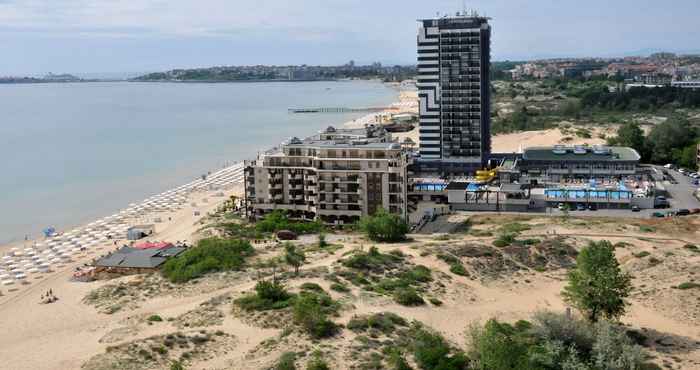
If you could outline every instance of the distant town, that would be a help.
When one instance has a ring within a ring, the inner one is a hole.
[[[629,84],[650,85],[674,85],[680,87],[700,87],[700,55],[679,55],[667,52],[660,52],[645,56],[638,56],[619,58],[564,58],[523,61],[493,61],[491,71],[494,80],[563,79],[619,79]],[[393,65],[387,66],[377,62],[367,65],[358,65],[353,60],[345,64],[336,66],[291,65],[285,66],[265,65],[243,66],[218,66],[205,68],[175,69],[169,71],[149,73],[129,80],[132,81],[205,82],[276,81],[316,81],[350,79],[380,79],[387,82],[414,79],[417,74],[417,65]],[[43,77],[9,76],[0,76],[0,83],[43,83],[66,82],[88,82],[101,81],[96,79],[83,79],[70,74],[49,74]]]

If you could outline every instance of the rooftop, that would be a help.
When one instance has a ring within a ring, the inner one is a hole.
[[[162,249],[139,249],[125,246],[114,252],[109,254],[96,261],[95,266],[104,267],[146,268],[155,268],[161,265],[169,258],[177,255],[183,252],[186,248],[173,247]]]
[[[579,146],[573,147],[556,146],[552,147],[536,147],[526,148],[523,153],[523,160],[556,161],[601,161],[605,162],[614,161],[640,161],[640,156],[635,149],[627,147],[597,147]]]

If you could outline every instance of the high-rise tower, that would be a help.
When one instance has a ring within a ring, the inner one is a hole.
[[[490,130],[490,45],[491,29],[488,18],[473,14],[458,14],[454,16],[420,20],[418,35],[418,84],[420,103],[420,159],[418,167],[421,172],[432,172],[450,175],[470,173],[486,165],[491,151]]]

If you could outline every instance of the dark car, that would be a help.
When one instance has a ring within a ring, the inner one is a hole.
[[[584,204],[580,203],[576,205],[576,210],[578,211],[582,211],[586,210],[586,206]]]
[[[695,209],[691,209],[690,212],[692,214],[700,214],[700,208],[693,208]]]
[[[631,207],[631,211],[634,212],[640,212],[641,209],[637,206],[635,205]]]
[[[664,218],[665,216],[666,215],[662,212],[654,212],[652,215],[652,217],[660,218]]]
[[[687,209],[679,209],[675,214],[678,216],[686,216],[690,214],[690,211]]]

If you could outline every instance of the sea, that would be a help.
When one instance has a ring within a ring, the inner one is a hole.
[[[385,106],[397,100],[398,92],[377,81],[333,81],[327,82],[199,83],[109,82],[0,85],[0,245],[38,236],[45,227],[52,226],[59,230],[80,225],[116,212],[129,204],[188,182],[206,173],[245,159],[252,159],[260,152],[277,145],[292,136],[306,137],[330,125],[340,126],[367,113],[317,114],[290,114],[287,108],[304,107],[368,107]]]

